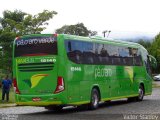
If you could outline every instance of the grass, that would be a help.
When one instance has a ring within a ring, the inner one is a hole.
[[[13,88],[10,89],[10,93],[9,93],[9,102],[6,102],[6,98],[5,98],[5,102],[2,103],[2,88],[0,88],[0,106],[1,104],[9,104],[9,103],[15,103],[15,93],[14,93]],[[5,97],[7,97],[5,96]]]

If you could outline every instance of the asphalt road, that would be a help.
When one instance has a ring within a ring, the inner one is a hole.
[[[143,101],[141,102],[129,102],[128,103],[126,99],[121,100],[113,101],[108,104],[104,103],[102,103],[98,109],[93,111],[85,110],[80,110],[76,108],[64,108],[61,112],[49,111],[45,109],[42,107],[29,107],[31,106],[19,107],[1,108],[0,111],[0,119],[7,120],[140,120],[160,120],[160,88],[155,88],[157,89],[153,89],[153,92],[151,96],[145,96]]]
[[[154,83],[158,85],[159,87],[160,85],[160,81],[154,81]]]

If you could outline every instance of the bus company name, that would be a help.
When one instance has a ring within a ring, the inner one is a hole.
[[[112,76],[112,69],[106,68],[99,68],[99,67],[95,69],[95,78],[104,77],[108,77]]]
[[[53,37],[48,37],[44,38],[38,38],[23,40],[24,39],[18,40],[16,42],[17,47],[20,46],[22,46],[32,44],[39,44],[50,43],[54,43],[54,41],[55,41]]]
[[[18,64],[25,63],[34,63],[35,62],[35,58],[26,58],[22,59],[16,59],[16,61]],[[56,62],[56,59],[50,58],[42,58],[41,57],[40,62]],[[38,61],[39,61],[39,60],[38,59]]]
[[[35,62],[34,58],[27,58],[23,59],[16,59],[16,62],[20,64],[21,63],[34,63]]]

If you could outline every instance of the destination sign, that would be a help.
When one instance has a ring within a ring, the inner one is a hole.
[[[50,43],[54,43],[55,40],[54,37],[42,37],[40,38],[35,38],[25,39],[21,39],[16,41],[16,45],[17,47],[20,46],[30,45],[37,44],[41,44]]]

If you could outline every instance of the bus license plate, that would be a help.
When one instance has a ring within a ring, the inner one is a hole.
[[[32,98],[33,103],[34,102],[39,101],[41,101],[41,98],[37,97],[36,98]]]

